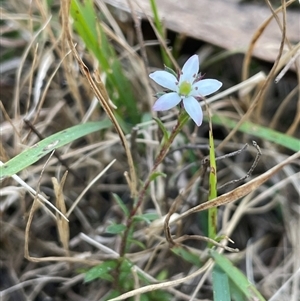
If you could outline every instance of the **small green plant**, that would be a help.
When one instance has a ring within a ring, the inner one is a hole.
[[[115,260],[108,260],[86,272],[84,280],[87,283],[93,281],[102,280],[112,284],[112,288],[113,287],[108,295],[104,300],[109,300],[116,297],[120,296],[124,292],[134,289],[135,282],[135,278],[134,273],[138,277],[140,285],[145,285],[150,284],[140,271],[135,271],[133,263],[128,260],[124,258],[120,258]],[[142,295],[140,300],[151,301],[159,300],[166,301],[170,300],[171,296],[169,293],[162,291],[157,291],[151,292]],[[116,272],[117,273],[117,280],[116,277]]]
[[[290,233],[284,237],[291,246],[297,245],[296,224],[289,221],[297,215],[297,204],[286,206],[285,192],[293,199],[298,187],[296,167],[282,168],[300,158],[300,139],[291,136],[300,127],[297,112],[288,129],[281,131],[277,126],[281,115],[299,91],[296,86],[281,104],[269,126],[267,118],[253,116],[256,111],[263,115],[267,88],[286,62],[288,55],[296,59],[297,46],[286,44],[286,28],[282,27],[282,51],[285,44],[294,49],[284,57],[279,55],[269,75],[263,74],[258,85],[246,80],[253,43],[246,54],[242,83],[212,96],[222,88],[233,85],[230,76],[219,67],[228,56],[241,50],[222,51],[207,58],[201,47],[179,67],[176,61],[186,57],[187,51],[179,51],[188,36],[187,31],[169,40],[155,0],[149,0],[154,21],[149,20],[160,46],[159,58],[155,57],[151,43],[143,40],[143,28],[138,9],[131,7],[132,24],[114,18],[114,10],[107,9],[103,1],[83,0],[34,2],[18,4],[16,0],[3,2],[3,28],[5,32],[2,87],[11,89],[8,97],[1,99],[1,113],[4,117],[1,149],[0,178],[7,187],[1,187],[1,210],[3,237],[4,273],[8,275],[20,275],[16,285],[1,291],[5,299],[18,292],[22,299],[34,300],[45,297],[46,291],[40,297],[36,291],[45,285],[33,286],[27,279],[38,262],[47,263],[45,281],[40,276],[45,268],[37,267],[39,282],[59,281],[59,285],[68,284],[55,292],[64,295],[74,273],[84,273],[84,281],[76,282],[76,293],[80,291],[82,299],[146,301],[193,300],[199,296],[216,301],[264,300],[270,296],[261,294],[255,281],[260,280],[277,264],[279,256],[272,257],[272,267],[265,265],[262,257],[254,252],[269,253],[265,238],[253,242],[253,253],[260,258],[252,261],[253,270],[247,266],[247,279],[243,267],[248,244],[242,252],[229,246],[238,231],[244,242],[249,240],[241,229],[245,226],[242,216],[263,214],[273,206],[276,218],[276,227],[289,229]],[[257,143],[253,142],[254,149],[245,152],[249,137],[259,139],[264,151],[265,165],[261,164],[256,176],[249,179],[262,153]],[[51,253],[53,246],[53,221],[57,223],[57,244],[54,257],[32,257],[30,245],[34,245],[36,254]],[[49,229],[51,240],[30,244],[40,226],[44,225],[38,239]],[[22,228],[25,236],[25,248],[21,247],[19,254],[25,254],[26,261],[13,261],[18,249],[17,239],[23,241]],[[25,6],[30,15],[30,20],[25,20],[23,13],[12,16],[8,8]],[[163,70],[157,70],[154,65],[161,61],[165,65]],[[276,180],[270,178],[279,171],[283,172],[282,183],[279,174]],[[199,73],[200,58],[206,58],[200,66],[208,75]],[[284,252],[290,258],[297,257],[285,248]],[[6,273],[12,267],[6,262],[13,262],[14,273]],[[58,277],[49,277],[48,270],[56,272]],[[57,132],[52,130],[58,126],[66,129]],[[44,204],[56,211],[56,215],[46,208]],[[255,270],[257,262],[265,267]],[[244,154],[234,161],[231,156]],[[76,126],[62,126],[65,121]],[[30,198],[34,199],[32,207],[28,207]],[[102,169],[108,162],[108,158],[113,160],[106,168]],[[88,250],[82,243],[87,243],[92,246]],[[71,295],[52,298],[68,299]],[[113,163],[112,169],[99,181]],[[67,169],[60,182],[63,167]],[[280,186],[285,188],[284,193],[279,194]],[[59,147],[66,151],[57,155]],[[88,119],[101,121],[83,123]],[[213,73],[216,79],[206,77]],[[271,158],[277,164],[272,168]],[[283,274],[278,263],[279,274]],[[297,291],[295,284],[291,290]]]

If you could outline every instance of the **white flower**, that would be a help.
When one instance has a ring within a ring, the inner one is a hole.
[[[174,75],[167,71],[156,71],[150,74],[149,77],[161,86],[170,90],[171,91],[158,98],[153,107],[153,111],[163,111],[168,110],[179,104],[182,101],[185,110],[198,126],[202,125],[203,115],[201,106],[196,98],[198,99],[213,93],[220,89],[222,85],[220,81],[213,79],[202,79],[198,77],[199,67],[199,60],[198,55],[194,55],[188,59],[184,65],[178,79]]]

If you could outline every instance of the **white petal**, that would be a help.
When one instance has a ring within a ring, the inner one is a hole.
[[[152,110],[153,109],[155,111],[163,111],[168,110],[178,105],[181,100],[181,98],[178,94],[174,92],[170,92],[165,94],[158,99],[153,106]]]
[[[168,89],[172,91],[177,91],[178,86],[178,82],[175,76],[170,73],[166,71],[156,71],[148,75],[153,80],[158,84],[163,87]]]
[[[192,88],[192,92],[189,95],[199,97],[208,95],[213,93],[220,89],[220,88],[222,85],[223,84],[219,81],[214,79],[203,79],[198,82],[193,84]]]
[[[199,59],[198,55],[194,55],[188,59],[184,65],[182,69],[182,73],[180,77],[180,83],[184,81],[187,81],[191,83],[191,85],[194,81],[199,71]]]
[[[202,124],[203,118],[203,114],[201,106],[195,98],[190,96],[184,99],[183,100],[184,107],[186,111],[196,124],[199,126]]]

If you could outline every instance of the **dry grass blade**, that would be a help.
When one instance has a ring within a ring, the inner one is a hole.
[[[229,259],[255,286],[266,300],[299,300],[300,234],[299,176],[300,172],[299,132],[300,118],[299,94],[300,82],[299,34],[294,32],[299,5],[298,0],[262,1],[241,1],[225,5],[223,1],[194,1],[102,0],[24,1],[3,1],[3,21],[0,26],[3,36],[0,89],[2,93],[0,104],[1,126],[0,165],[44,139],[80,124],[107,121],[109,126],[83,136],[60,148],[60,156],[43,157],[2,181],[0,208],[1,221],[0,246],[0,295],[6,300],[110,300],[214,301],[215,281],[212,272],[214,264],[208,253],[208,243]],[[201,74],[207,79],[216,79],[224,84],[219,92],[199,101],[205,119],[199,128],[190,119],[169,146],[166,141],[178,123],[178,114],[186,108],[180,104],[169,110],[160,113],[151,109],[157,98],[170,91],[166,87],[158,88],[148,75],[170,61],[179,72],[185,59],[194,54],[199,56]],[[209,238],[207,209],[219,206],[216,242]],[[206,157],[215,144],[217,185],[209,174],[211,167]],[[256,139],[263,154],[253,174],[259,153],[242,147]],[[150,2],[155,2],[166,32],[161,35],[159,17],[152,18]],[[216,186],[219,191],[207,202],[211,188]],[[54,138],[44,150],[49,151],[58,140]],[[208,140],[209,130],[213,132],[214,143]],[[161,120],[163,126],[154,120],[154,116]],[[236,132],[238,121],[243,122]],[[221,13],[226,5],[226,16]],[[117,9],[115,2],[124,7]]]
[[[288,71],[291,66],[291,65],[295,64],[297,68],[298,67],[297,62],[296,60],[299,58],[300,54],[300,43],[298,43],[293,49],[284,56],[283,57],[281,63],[278,67],[278,69],[281,68],[285,64],[284,68],[283,68],[275,79],[275,83],[277,84],[281,79]]]
[[[68,211],[66,215],[66,216],[70,216],[70,215],[74,209],[78,204],[84,195],[95,182],[97,182],[102,175],[114,164],[116,160],[115,159],[111,162],[105,168],[105,169],[100,172],[88,185],[84,190],[77,198],[74,202],[71,207]]]
[[[67,221],[68,221],[67,217],[61,212],[50,202],[46,199],[43,195],[36,191],[25,182],[17,175],[13,175],[12,178],[18,183],[31,194],[40,202],[42,202],[46,204],[50,207],[55,210],[57,214],[58,214]],[[45,205],[45,209],[54,219],[55,217],[55,216]],[[0,165],[3,165],[3,163],[4,162],[0,161]]]
[[[18,116],[20,108],[19,107],[19,102],[18,102],[20,94],[21,76],[24,65],[27,57],[30,52],[31,49],[34,44],[34,43],[45,29],[46,29],[50,22],[51,18],[51,17],[46,20],[44,25],[39,29],[32,39],[22,57],[22,59],[19,68],[18,68],[16,85],[15,86],[15,96],[14,100],[15,108],[15,116]]]
[[[80,256],[77,258],[68,256],[69,254],[69,223],[67,219],[62,219],[58,213],[57,216],[57,226],[59,234],[60,240],[63,246],[67,256],[65,257],[55,257],[53,256],[41,258],[30,257],[29,252],[28,246],[29,240],[29,232],[30,226],[32,222],[34,213],[38,207],[39,203],[36,198],[30,211],[29,218],[26,226],[25,245],[25,258],[31,261],[36,262],[45,262],[52,261],[63,262],[82,263],[90,265],[94,265],[99,264],[99,261],[84,259],[90,255],[84,257]],[[60,183],[58,182],[56,178],[52,178],[53,185],[56,198],[56,204],[58,212],[61,212],[62,216],[69,216],[73,210],[78,204],[80,200],[89,188],[111,167],[115,160],[113,160],[88,186],[80,195],[69,210],[68,212],[67,212],[63,195],[63,188],[67,175],[66,171]]]
[[[275,72],[282,56],[283,52],[283,50],[286,38],[286,7],[284,6],[282,10],[283,14],[283,26],[281,43],[279,49],[278,54],[273,66],[268,75],[266,79],[263,83],[261,88],[250,105],[247,111],[240,120],[235,127],[228,135],[219,146],[219,148],[222,148],[234,135],[242,124],[244,122],[248,119],[254,110],[255,108],[264,97],[266,94],[268,85],[270,84],[275,74]],[[246,75],[242,77],[245,79]]]
[[[93,79],[88,68],[84,63],[79,55],[73,42],[69,27],[69,11],[70,1],[62,1],[62,17],[64,26],[63,27],[64,33],[75,57],[83,74],[84,74],[101,105],[112,122],[113,123],[122,143],[125,150],[128,162],[130,174],[130,185],[131,195],[134,199],[137,195],[137,180],[133,161],[129,146],[125,136],[110,106],[107,92],[103,83],[100,77],[97,78],[97,84]]]
[[[64,184],[66,180],[68,172],[66,171],[62,178],[62,179],[59,183],[56,178],[53,177],[52,180],[53,185],[56,199],[56,207],[64,214],[66,214],[66,207],[64,198],[63,191]],[[59,237],[67,256],[69,255],[69,224],[66,220],[62,219],[57,213],[57,218],[56,220]]]
[[[31,208],[26,226],[25,233],[24,255],[24,257],[28,259],[30,258],[29,251],[29,232],[31,224],[32,223],[35,211],[39,208],[40,204],[38,193],[35,196],[34,201]],[[38,187],[40,186],[40,182],[45,168],[49,162],[53,154],[53,151],[47,160],[44,166],[38,182]],[[39,192],[39,188],[38,191],[36,192]]]
[[[150,285],[133,290],[127,293],[123,294],[118,297],[111,299],[107,300],[110,301],[115,301],[122,300],[141,294],[148,292],[154,291],[155,290],[162,289],[170,287],[174,287],[189,280],[194,278],[203,273],[210,267],[212,266],[213,262],[211,259],[205,263],[203,267],[197,270],[193,273],[185,277],[171,281],[169,281],[157,284]]]
[[[194,207],[188,210],[180,215],[175,219],[171,222],[173,223],[188,216],[193,213],[205,210],[210,208],[228,204],[234,202],[255,190],[273,176],[286,165],[291,163],[295,160],[300,157],[300,151],[289,157],[263,174],[245,184],[244,184],[233,190],[220,196],[213,200],[204,203]]]
[[[273,15],[268,18],[256,31],[252,38],[247,52],[246,52],[243,64],[242,73],[242,80],[244,80],[248,78],[249,71],[249,67],[250,63],[257,40],[261,37],[263,33],[276,15],[277,14],[285,8],[286,8],[294,2],[294,0],[289,0],[291,1],[286,2],[285,7],[282,6],[275,10]]]

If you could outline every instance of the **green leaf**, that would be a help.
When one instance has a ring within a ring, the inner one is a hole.
[[[146,246],[140,241],[133,239],[128,239],[128,242],[132,243],[130,244],[135,244],[141,248],[141,249],[145,250],[146,248]]]
[[[214,259],[216,264],[224,271],[235,285],[242,291],[244,295],[247,299],[252,300],[266,301],[256,288],[246,277],[241,271],[237,268],[223,255],[214,250],[210,250],[210,256]]]
[[[132,289],[133,285],[133,279],[131,271],[131,269],[133,265],[133,263],[126,259],[123,259],[120,266],[120,273],[119,277],[120,285],[121,285],[123,289],[129,290]]]
[[[198,267],[201,267],[202,265],[201,260],[200,262],[199,256],[194,254],[185,247],[183,246],[176,246],[172,248],[171,247],[171,251],[182,258],[186,261],[189,262]]]
[[[126,228],[126,226],[122,224],[111,224],[113,225],[109,225],[106,229],[106,233],[115,234],[119,234],[123,232]]]
[[[229,279],[229,283],[231,296],[232,301],[244,301],[245,298],[244,295],[240,289],[236,286],[234,282]]]
[[[176,78],[178,78],[178,75],[173,69],[166,66],[165,67],[165,71],[169,72],[171,74]]]
[[[160,119],[157,118],[153,118],[156,122],[163,133],[163,142],[168,140],[170,135],[169,133]]]
[[[112,299],[117,297],[121,295],[121,293],[119,291],[115,290],[111,291],[108,295],[107,294],[103,301],[111,300]]]
[[[162,269],[156,277],[157,280],[159,281],[163,281],[167,279],[168,277],[169,272],[168,271],[167,269],[163,269],[163,271]]]
[[[143,113],[141,120],[141,122],[142,124],[147,123],[152,121],[152,115],[150,113],[146,112],[147,113]]]
[[[134,221],[138,222],[139,221],[143,221],[149,224],[153,221],[158,219],[159,217],[160,216],[156,213],[144,213],[146,214],[138,215],[137,215],[133,217]]]
[[[13,158],[1,166],[0,167],[0,179],[13,175],[33,164],[46,155],[54,150],[67,144],[79,138],[96,131],[107,128],[111,126],[111,122],[108,120],[104,120],[99,122],[91,122],[74,126],[65,130],[61,131],[46,138],[37,143]]]
[[[95,53],[97,50],[98,46],[96,41],[96,37],[98,37],[97,29],[96,24],[96,16],[93,5],[93,1],[89,0],[84,1],[84,3],[80,3],[80,1],[72,0],[71,2],[70,11],[72,16],[74,20],[74,26],[79,34],[83,39],[85,43],[87,48],[91,50]]]
[[[128,79],[124,74],[121,63],[116,53],[97,18],[97,15],[94,8],[94,0],[88,0],[82,1],[78,0],[71,0],[70,12],[73,19],[74,19],[73,26],[84,42],[88,50],[92,52],[97,59],[99,63],[101,71],[107,76],[106,87],[109,95],[113,102],[117,107],[116,112],[116,116],[124,131],[128,131],[130,127],[126,125],[126,122],[133,124],[140,122],[140,114],[137,107],[137,103],[134,97],[131,84]]]
[[[212,130],[210,127],[209,134],[209,151],[210,163],[209,184],[209,200],[215,199],[217,196],[217,170],[215,156],[215,152],[213,136]],[[216,238],[217,234],[217,217],[218,211],[217,207],[213,207],[208,209],[208,234],[209,238],[214,239]],[[210,249],[213,245],[210,243],[207,244]]]
[[[126,206],[123,201],[117,194],[114,193],[112,194],[115,200],[118,204],[119,206],[122,210],[126,217],[130,216],[129,215],[129,211],[127,207]]]
[[[230,294],[230,290],[228,276],[220,267],[216,265],[213,270],[212,274],[213,286],[213,291],[214,301],[231,301]]]
[[[296,152],[300,150],[300,140],[296,138],[280,132],[246,121],[240,126],[238,130],[245,133],[270,141],[287,148]],[[216,115],[212,117],[212,121],[214,124],[225,125],[230,129],[234,128],[237,124],[237,122],[233,120],[223,116],[218,116]]]
[[[89,282],[91,281],[99,278],[110,281],[113,281],[114,279],[110,274],[110,272],[114,270],[117,266],[118,262],[115,260],[109,260],[105,262],[104,262],[97,266],[89,270],[85,275],[84,280],[85,282]]]
[[[161,37],[165,40],[166,40],[166,36],[165,31],[159,17],[158,12],[158,8],[155,0],[150,0],[151,7],[154,18],[155,28],[156,26],[157,31]],[[167,66],[171,66],[172,64],[164,47],[161,44],[160,48],[164,63]]]
[[[156,178],[160,176],[165,177],[166,177],[166,174],[162,172],[153,172],[150,176],[149,180],[152,181],[156,179]]]

